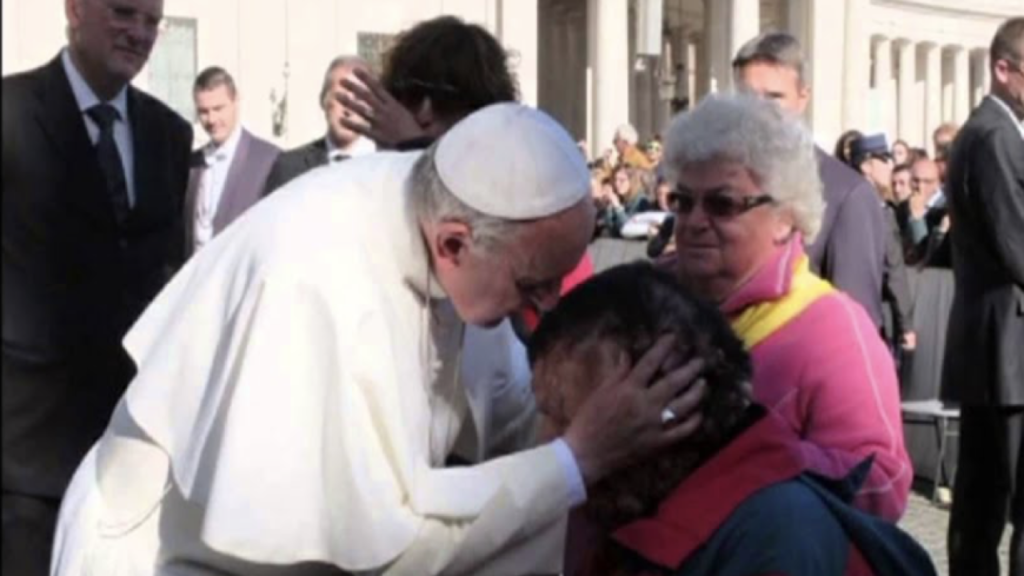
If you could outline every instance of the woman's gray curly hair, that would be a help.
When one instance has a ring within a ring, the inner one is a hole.
[[[663,162],[670,180],[678,182],[679,176],[690,165],[722,160],[738,162],[750,170],[763,192],[773,197],[781,209],[790,212],[806,244],[813,242],[821,226],[825,206],[813,139],[802,123],[790,117],[775,103],[749,94],[714,94],[707,97],[691,111],[675,118],[667,130]]]

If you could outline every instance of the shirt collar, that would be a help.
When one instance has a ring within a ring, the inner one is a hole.
[[[652,562],[668,569],[676,569],[714,534],[740,504],[751,495],[764,487],[795,478],[807,468],[798,437],[780,417],[768,410],[761,418],[688,477],[662,503],[654,516],[635,521],[616,530],[611,536],[616,542]]]
[[[1004,110],[1012,120],[1021,134],[1022,138],[1024,138],[1024,121],[1018,119],[1012,109],[1001,99],[991,94],[990,93],[987,97],[994,102]]]
[[[325,136],[328,161],[330,161],[332,156],[337,152],[340,152],[346,156],[351,157],[356,157],[372,153],[376,151],[376,146],[374,142],[368,138],[363,137],[359,137],[349,146],[347,150],[343,150],[338,147],[329,136]]]
[[[214,145],[212,141],[205,146],[203,152],[207,166],[211,166],[215,156],[221,155],[226,160],[230,160],[234,155],[240,141],[242,130],[241,124],[238,124],[227,140],[219,147]]]
[[[61,58],[64,70],[67,76],[80,111],[85,112],[94,106],[102,103],[95,93],[78,70],[70,56],[70,51],[66,48],[62,51]],[[119,112],[121,120],[127,122],[128,118],[127,103],[127,86],[124,86],[114,98],[106,103],[111,105]]]
[[[772,255],[748,280],[725,299],[720,308],[728,316],[734,315],[755,304],[779,299],[789,292],[795,263],[804,253],[802,245],[803,240],[801,234],[794,234],[792,238],[785,244],[776,248]]]

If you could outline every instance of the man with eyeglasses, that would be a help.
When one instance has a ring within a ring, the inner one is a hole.
[[[824,184],[823,192],[826,204],[823,226],[817,240],[807,248],[812,268],[823,277],[862,305],[879,329],[882,324],[882,290],[885,226],[882,213],[870,184],[850,168],[818,148],[817,153],[819,174]],[[740,87],[776,102],[794,118],[802,117],[810,100],[811,92],[804,76],[805,62],[799,42],[791,35],[779,32],[763,34],[751,40],[738,51],[733,61],[733,72]]]
[[[183,206],[192,137],[191,125],[160,102],[128,85],[144,66],[154,46],[163,14],[163,0],[66,0],[68,43],[58,56],[40,68],[3,79],[3,531],[3,576],[41,576],[48,573],[52,534],[62,496],[76,466],[102,432],[135,369],[121,345],[121,338],[183,260]]]
[[[919,158],[911,165],[911,182],[912,194],[908,202],[908,215],[905,235],[908,257],[913,264],[927,261],[941,242],[949,228],[950,223],[947,214],[946,197],[942,190],[939,168],[935,161],[928,158]]]
[[[353,76],[357,70],[369,70],[365,60],[357,56],[339,56],[331,62],[325,74],[320,95],[320,102],[327,128],[326,135],[300,147],[282,153],[275,162],[267,179],[263,192],[264,197],[293,179],[317,167],[372,153],[377,149],[374,142],[347,128],[343,121],[353,113],[342,103],[341,98],[345,91],[343,81]]]
[[[947,194],[952,225],[950,235],[956,290],[949,319],[942,387],[943,400],[960,403],[961,417],[959,457],[948,538],[951,576],[997,575],[999,571],[998,547],[1007,521],[1014,527],[1010,541],[1009,576],[1024,576],[1024,360],[1021,353],[1024,349],[1024,17],[1008,19],[998,30],[990,47],[991,91],[973,112],[953,145],[948,167]]]

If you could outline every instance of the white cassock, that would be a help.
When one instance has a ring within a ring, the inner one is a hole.
[[[188,263],[131,330],[125,344],[140,368],[105,434],[77,472],[62,509],[53,564],[55,576],[187,575],[304,576],[345,572],[390,575],[559,573],[565,516],[570,504],[570,479],[555,445],[549,444],[466,468],[442,468],[465,422],[473,457],[517,443],[532,430],[532,404],[522,350],[507,323],[494,330],[466,330],[430,275],[426,252],[404,183],[419,153],[384,153],[311,172],[252,209]]]

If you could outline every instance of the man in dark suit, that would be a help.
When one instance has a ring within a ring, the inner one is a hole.
[[[276,146],[252,135],[239,124],[238,117],[238,94],[233,78],[221,67],[209,67],[197,76],[193,91],[197,117],[210,139],[207,145],[193,153],[186,199],[186,250],[189,255],[199,249],[261,198],[267,178],[280,152]]]
[[[122,336],[182,262],[183,202],[192,132],[189,124],[161,103],[127,85],[145,63],[156,39],[164,5],[160,0],[66,0],[69,46],[42,68],[3,79],[2,218],[3,331],[2,570],[3,576],[43,576],[47,574],[53,530],[62,494],[77,465],[101,433],[135,369],[121,345]]]
[[[1007,519],[1014,525],[1010,545],[1010,576],[1024,576],[1024,136],[1024,18],[1014,18],[1001,25],[990,48],[991,92],[974,111],[954,142],[948,167],[946,192],[951,221],[950,236],[956,289],[949,321],[942,387],[943,399],[960,403],[961,419],[959,457],[948,537],[951,576],[997,575],[999,571],[998,548]]]
[[[345,127],[341,121],[352,114],[341,102],[340,97],[346,93],[341,81],[352,76],[356,69],[369,70],[366,61],[356,56],[339,56],[332,61],[325,74],[320,97],[320,104],[324,114],[327,130],[326,136],[280,155],[271,171],[266,183],[264,195],[269,194],[289,181],[310,170],[328,163],[341,161],[348,158],[374,152],[376,148],[374,142]]]
[[[892,186],[893,160],[884,134],[862,135],[850,142],[850,165],[858,170],[871,184],[876,191],[885,218],[886,232],[883,285],[884,319],[883,334],[891,349],[899,359],[903,350],[913,350],[916,346],[916,337],[912,324],[912,301],[903,253],[903,244],[897,219]]]
[[[820,176],[823,182],[826,208],[821,230],[815,242],[806,248],[815,271],[861,304],[880,329],[882,324],[882,288],[886,233],[883,213],[871,184],[849,167],[818,148],[817,153]],[[810,88],[804,76],[805,63],[801,48],[797,40],[789,34],[774,32],[760,35],[742,46],[733,61],[733,70],[738,86],[778,102],[781,107],[796,117],[803,116],[810,99]]]

